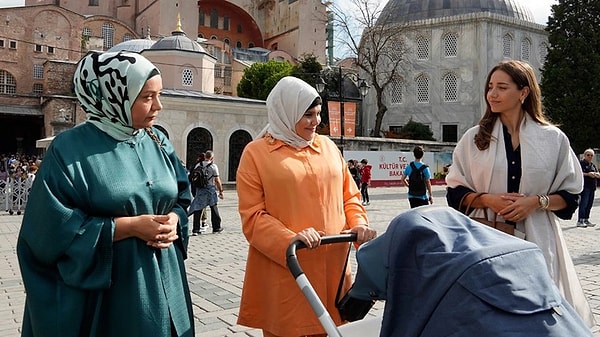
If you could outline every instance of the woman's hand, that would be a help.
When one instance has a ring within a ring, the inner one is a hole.
[[[502,199],[508,201],[510,204],[498,211],[497,213],[505,219],[516,222],[523,220],[533,213],[539,206],[538,196],[526,196],[522,194],[514,193],[510,193],[502,195]]]
[[[341,234],[357,233],[357,242],[359,245],[363,243],[367,242],[373,239],[377,236],[377,231],[371,228],[366,225],[358,225],[350,229],[342,231]]]
[[[153,220],[159,223],[158,231],[155,235],[153,240],[147,241],[147,245],[160,249],[164,248],[168,248],[174,241],[178,239],[177,231],[178,217],[175,212],[171,212],[166,215],[155,216]]]
[[[131,237],[136,237],[146,242],[150,246],[157,248],[168,248],[174,241],[178,239],[177,230],[178,216],[173,212],[166,215],[153,215],[149,214],[130,217],[120,217],[114,218],[115,226],[115,232],[113,241],[119,241]]]
[[[291,239],[290,244],[295,241],[300,241],[305,244],[307,248],[311,249],[315,248],[319,246],[321,241],[321,236],[325,235],[325,232],[319,231],[311,227],[303,230],[299,232]]]

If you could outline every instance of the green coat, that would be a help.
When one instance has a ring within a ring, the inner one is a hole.
[[[23,321],[22,337],[73,337],[77,336],[102,337],[171,336],[171,319],[178,336],[194,336],[192,307],[184,265],[188,236],[188,220],[186,211],[191,199],[186,173],[170,142],[161,133],[154,129],[163,144],[163,150],[143,131],[129,141],[116,141],[88,122],[57,135],[50,146],[38,172],[28,200],[17,244],[17,253],[27,296]],[[131,238],[113,243],[114,217],[147,214],[166,214],[172,211],[179,215],[179,238],[170,248],[160,250],[149,247],[141,239]]]

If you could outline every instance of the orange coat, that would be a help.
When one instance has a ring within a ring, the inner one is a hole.
[[[249,143],[244,150],[237,172],[237,188],[243,231],[250,245],[239,313],[238,324],[266,330],[279,336],[298,336],[325,332],[286,265],[286,251],[292,237],[304,228],[312,227],[329,235],[338,234],[343,230],[362,224],[368,224],[366,212],[360,201],[360,193],[337,147],[330,139],[317,135],[311,146],[298,150],[268,136]],[[306,249],[297,252],[300,265],[334,320],[339,325],[341,321],[334,303],[346,256],[347,246],[343,244],[332,244],[310,250]],[[351,285],[351,276],[348,264],[342,296]]]

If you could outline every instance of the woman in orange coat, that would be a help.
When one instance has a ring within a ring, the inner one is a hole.
[[[375,238],[376,232],[368,226],[366,212],[360,201],[360,193],[339,150],[330,139],[316,134],[316,128],[320,123],[321,100],[316,90],[303,81],[293,77],[285,77],[278,82],[267,98],[268,124],[256,140],[246,145],[238,168],[236,180],[243,231],[249,243],[249,250],[239,315],[238,324],[263,329],[263,336],[322,336],[325,332],[286,266],[286,249],[293,240],[301,240],[311,249],[298,251],[298,259],[305,273],[337,325],[342,323],[334,303],[341,275],[346,275],[341,296],[347,291],[351,284],[350,268],[343,272],[347,249],[346,245],[319,246],[321,236],[351,232],[357,233],[359,244]]]

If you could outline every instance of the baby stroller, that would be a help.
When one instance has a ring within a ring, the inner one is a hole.
[[[582,336],[592,337],[592,333],[560,293],[549,276],[542,253],[536,245],[480,224],[449,207],[423,206],[406,212],[396,217],[390,224],[386,232],[374,240],[361,246],[356,253],[358,267],[353,286],[348,295],[361,299],[386,300],[380,331],[375,331],[376,336],[428,337],[459,336],[547,337]],[[339,329],[325,329],[331,336],[344,336]],[[355,330],[363,321],[352,322]],[[307,286],[303,285],[305,295],[309,298]]]

